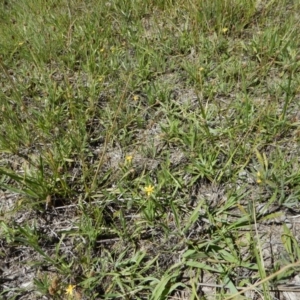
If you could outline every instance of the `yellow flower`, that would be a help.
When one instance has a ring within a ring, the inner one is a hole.
[[[258,170],[257,174],[257,178],[256,182],[259,184],[262,183],[261,174]]]
[[[146,186],[144,189],[145,193],[146,191],[147,196],[149,196],[153,193],[154,189],[154,186],[153,186],[149,184],[149,186]]]
[[[126,155],[125,160],[127,163],[131,163],[133,158],[133,156],[131,155]]]
[[[229,28],[224,27],[226,28],[222,28],[222,32],[223,34],[227,33],[228,29]]]
[[[65,294],[73,296],[71,295],[73,295],[73,291],[76,286],[77,285],[70,285],[72,284],[68,285],[68,288],[67,286]]]
[[[134,95],[133,98],[134,101],[138,101],[139,100],[139,96],[138,95]]]

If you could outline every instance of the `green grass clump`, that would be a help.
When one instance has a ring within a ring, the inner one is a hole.
[[[163,1],[85,1],[69,0],[29,1],[5,1],[0,4],[0,67],[1,71],[0,108],[0,179],[1,185],[0,224],[1,258],[6,262],[0,295],[6,300],[20,297],[62,299],[273,299],[276,291],[284,291],[299,269],[300,252],[295,217],[299,209],[299,123],[299,46],[300,41],[299,6],[298,1]],[[20,270],[20,276],[10,277],[11,270]]]

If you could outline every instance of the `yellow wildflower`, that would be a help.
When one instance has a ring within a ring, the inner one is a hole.
[[[125,160],[127,163],[131,163],[133,158],[133,156],[131,155],[126,155]]]
[[[256,182],[259,184],[262,183],[261,174],[258,170],[257,174],[257,178]]]
[[[153,186],[149,184],[149,186],[146,186],[144,189],[145,193],[146,191],[147,196],[149,196],[153,193],[154,189],[154,186]]]
[[[229,28],[224,27],[226,28],[222,28],[222,32],[223,34],[227,33],[228,29]]]
[[[76,286],[77,285],[70,285],[72,284],[68,285],[68,288],[67,286],[65,294],[73,296],[71,295],[73,295],[73,291]]]
[[[134,95],[133,98],[134,101],[138,101],[139,100],[139,96],[138,95]]]

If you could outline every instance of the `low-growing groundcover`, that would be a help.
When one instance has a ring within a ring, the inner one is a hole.
[[[196,0],[111,0],[103,1],[56,0],[10,1],[0,2],[0,188],[0,299],[299,299],[300,249],[299,245],[300,149],[300,78],[299,74],[300,48],[300,2],[295,0],[226,0],[204,1]]]

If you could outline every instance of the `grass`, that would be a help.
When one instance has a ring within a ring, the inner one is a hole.
[[[0,218],[1,264],[2,274],[0,292],[2,299],[195,299],[275,299],[280,292],[292,293],[291,285],[299,269],[300,253],[297,218],[300,191],[299,156],[300,123],[299,106],[299,1],[244,1],[240,0],[216,1],[104,1],[52,0],[23,1],[3,1],[0,11],[1,84],[0,97],[0,173],[1,191]]]

